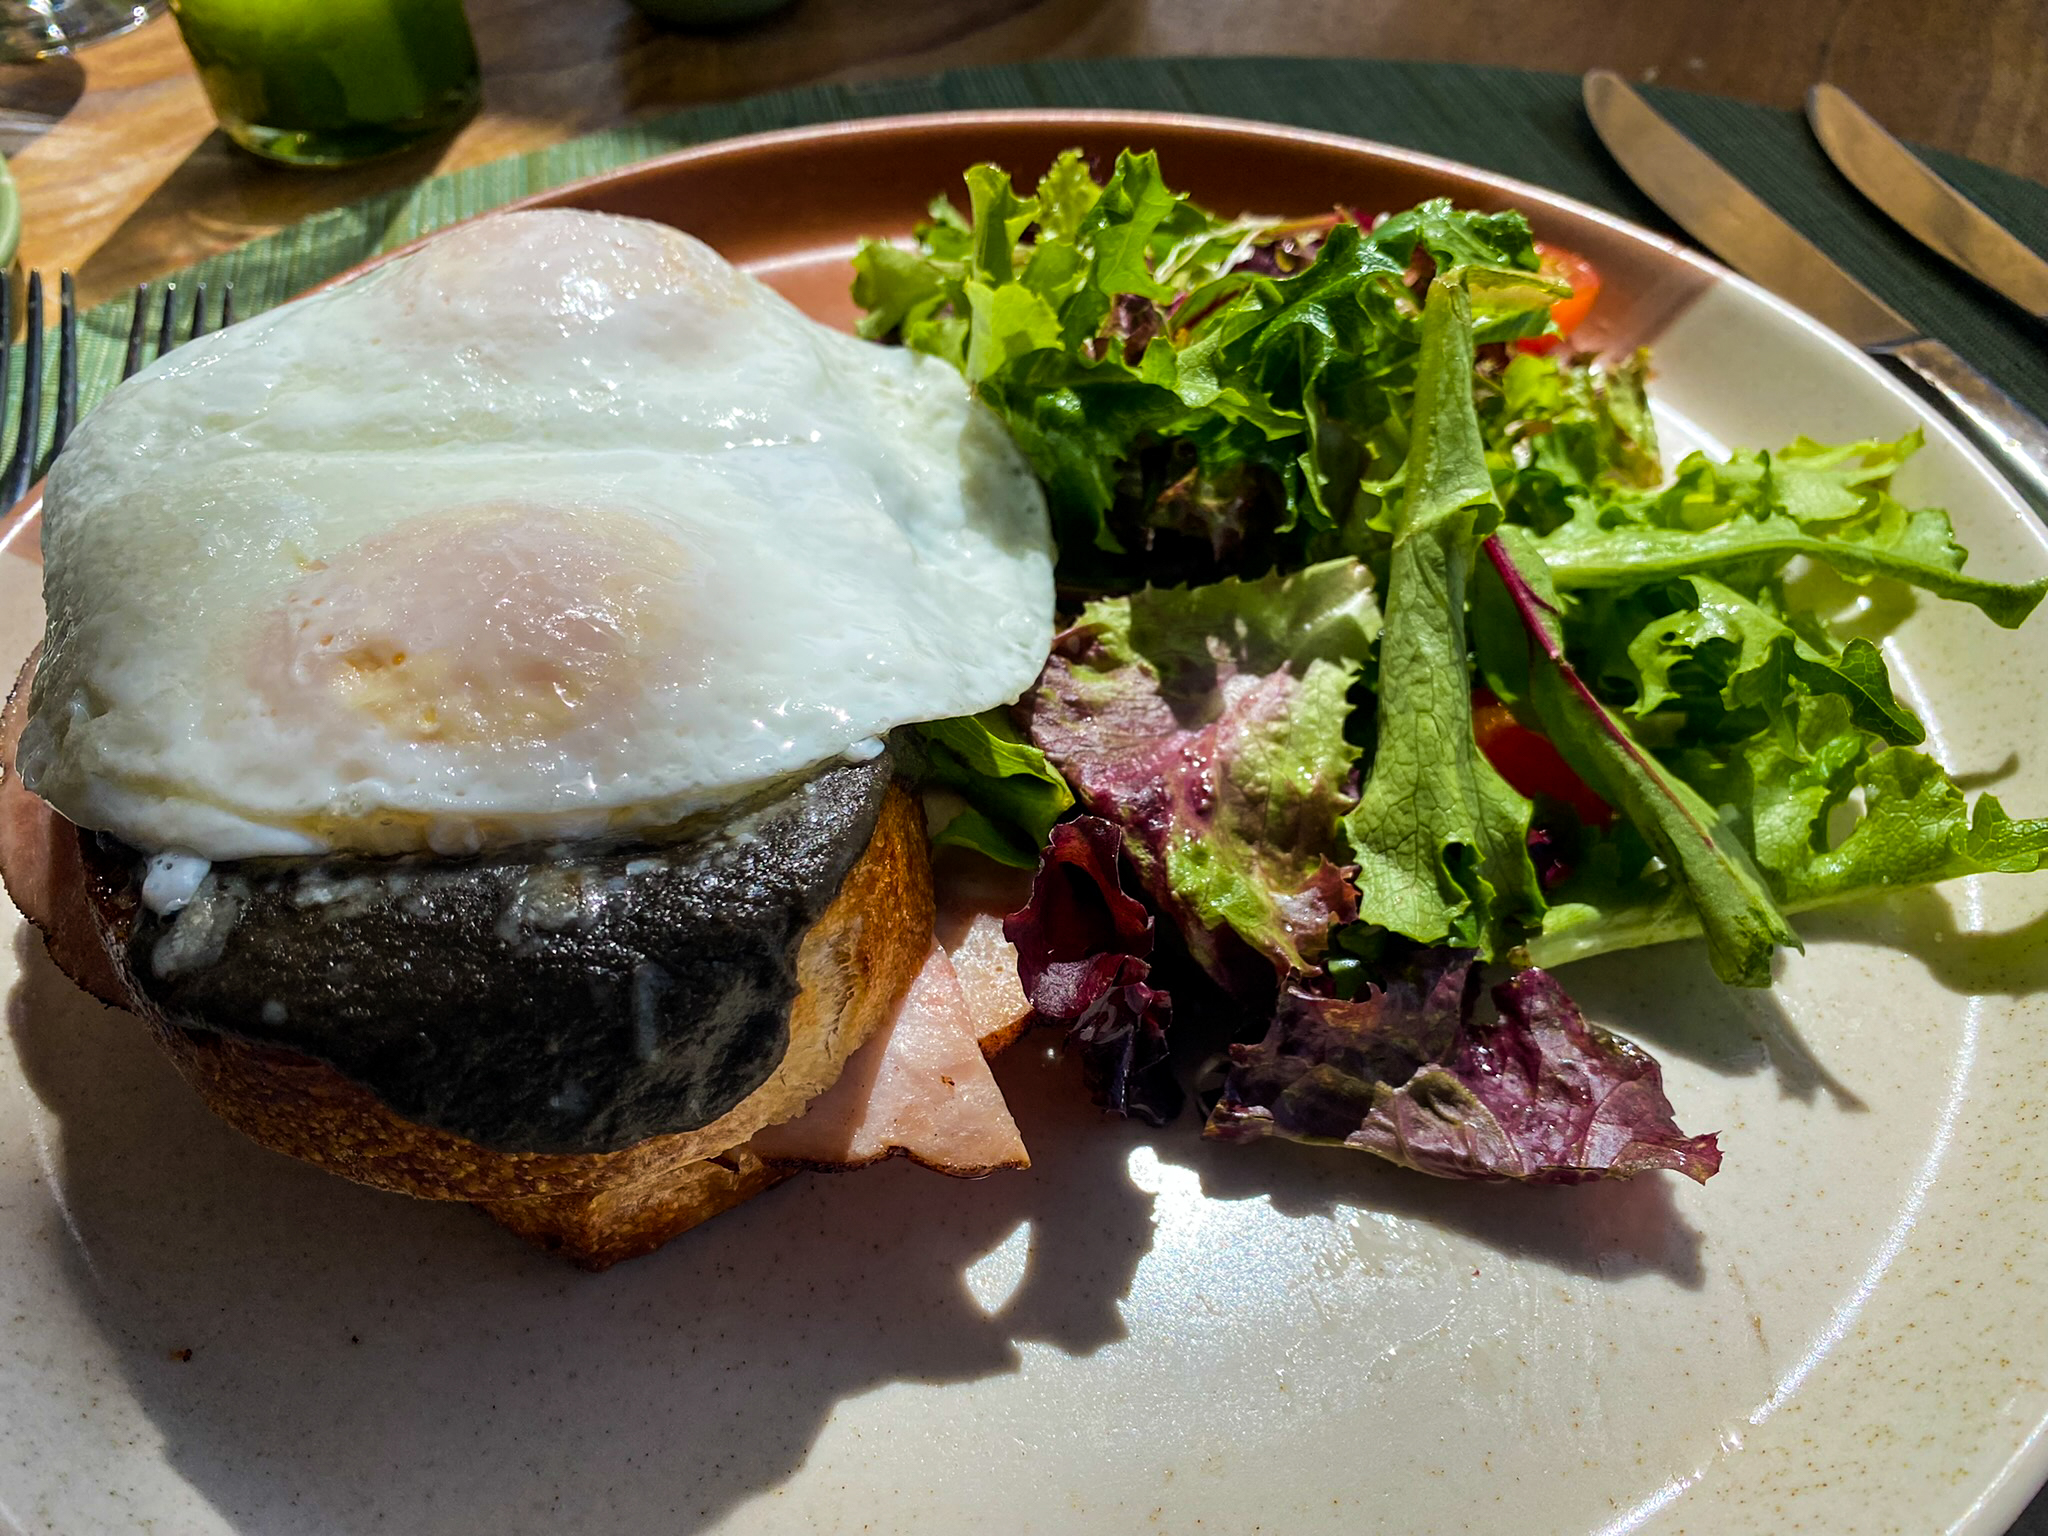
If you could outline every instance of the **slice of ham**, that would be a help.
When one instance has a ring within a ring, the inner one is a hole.
[[[839,1080],[797,1118],[757,1133],[747,1148],[766,1161],[822,1169],[855,1168],[899,1154],[936,1171],[967,1177],[1030,1165],[1021,1137],[984,1056],[968,999],[946,948],[937,943],[889,1023],[850,1058]]]
[[[46,946],[59,968],[99,1001],[128,1008],[129,994],[102,944],[84,895],[86,878],[76,828],[23,786],[16,768],[16,750],[27,715],[30,690],[40,653],[40,646],[26,661],[0,715],[0,881],[21,912],[44,936]]]
[[[1028,1026],[1031,1010],[1018,976],[1016,949],[1003,935],[1003,915],[985,912],[975,914],[957,940],[946,947],[965,996],[967,1010],[984,1054],[991,1058],[1016,1040]]]
[[[1007,868],[965,848],[940,849],[934,860],[934,884],[937,907],[934,933],[954,964],[983,1053],[991,1057],[1015,1041],[1029,1024],[1030,1006],[1019,980],[1015,947],[1002,935],[1004,917],[1028,904],[1031,891],[1031,871]]]

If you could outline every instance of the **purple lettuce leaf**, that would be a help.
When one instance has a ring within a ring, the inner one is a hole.
[[[1178,1116],[1186,1095],[1171,1066],[1168,1041],[1171,1019],[1170,994],[1148,984],[1155,921],[1150,911],[1123,886],[1122,860],[1125,838],[1117,825],[1098,817],[1082,816],[1054,826],[1027,905],[1004,920],[1004,935],[1017,950],[1020,980],[1039,1022],[1067,1027],[1067,1048],[1078,1052],[1087,1087],[1094,1101],[1115,1113],[1163,1126]]]
[[[1126,963],[1151,953],[1154,918],[1142,903],[1123,889],[1119,866],[1124,836],[1115,825],[1098,817],[1082,816],[1054,826],[1034,879],[1030,903],[1005,919],[1004,933],[1018,952],[1020,982],[1034,1009],[1048,1019],[1072,1022],[1118,980]]]
[[[1315,969],[1333,928],[1356,915],[1356,897],[1339,857],[1338,820],[1353,803],[1354,748],[1344,740],[1349,688],[1379,626],[1368,572],[1360,563],[1341,559],[1286,576],[1184,589],[1155,589],[1093,603],[1059,640],[1038,685],[1021,705],[1029,735],[1066,778],[1084,807],[1125,831],[1124,852],[1153,905],[1173,920],[1201,968],[1236,996],[1267,1002],[1279,977]]]
[[[1289,987],[1263,1042],[1232,1047],[1232,1067],[1204,1134],[1239,1142],[1265,1136],[1359,1148],[1418,1171],[1446,1178],[1573,1183],[1670,1168],[1704,1183],[1720,1166],[1716,1136],[1686,1136],[1675,1125],[1656,1062],[1643,1050],[1590,1026],[1549,973],[1527,968],[1493,990],[1499,1020],[1484,1025],[1471,1018],[1479,980],[1472,950],[1421,950],[1407,972],[1351,1001]]]
[[[1128,366],[1137,367],[1142,361],[1146,348],[1164,330],[1164,315],[1155,301],[1143,295],[1124,292],[1113,297],[1106,333],[1117,343],[1121,357]]]
[[[1067,1035],[1067,1047],[1079,1053],[1085,1085],[1094,1101],[1119,1116],[1136,1117],[1158,1127],[1170,1123],[1184,1108],[1185,1091],[1172,1069],[1168,1035],[1171,1023],[1171,999],[1166,991],[1150,987],[1142,980],[1131,980],[1104,990],[1080,1015]],[[1132,960],[1126,964],[1143,975],[1146,963]]]

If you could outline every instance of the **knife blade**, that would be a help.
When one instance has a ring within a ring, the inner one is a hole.
[[[1915,326],[1850,276],[1716,161],[1670,124],[1616,74],[1599,69],[1584,76],[1582,99],[1601,141],[1637,187],[1696,239],[1727,263],[1900,372],[1968,431],[2025,498],[2048,517],[2048,429],[1944,343],[1918,335]]]
[[[1807,95],[1807,116],[1817,139],[1842,175],[1885,214],[1929,248],[2036,316],[2048,320],[2048,259],[2044,259],[1951,186],[1839,88],[1819,83]]]

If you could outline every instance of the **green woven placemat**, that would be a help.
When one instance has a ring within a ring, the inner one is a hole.
[[[966,108],[1052,106],[1145,108],[1260,119],[1359,135],[1463,160],[1552,188],[1676,234],[1613,168],[1580,109],[1575,77],[1406,61],[1259,59],[1147,60],[1046,61],[900,81],[808,88],[682,112],[450,175],[319,216],[188,269],[180,283],[233,281],[238,312],[250,315],[387,248],[534,191],[695,143],[819,121]],[[1831,170],[1796,114],[1678,92],[1650,90],[1659,107],[1840,261],[1930,334],[1942,336],[2040,414],[2048,415],[2048,334],[2039,323],[1939,262],[1869,209]],[[1929,152],[1939,169],[2035,248],[2048,250],[2048,189],[1965,160]],[[120,299],[82,317],[80,401],[87,408],[116,380],[131,309]]]

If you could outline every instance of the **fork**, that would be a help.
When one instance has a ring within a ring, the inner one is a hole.
[[[124,381],[134,375],[144,364],[144,344],[148,333],[151,302],[151,284],[137,284],[121,377]],[[207,317],[208,285],[202,281],[196,285],[193,308],[186,340],[194,340],[214,329],[223,329],[234,324],[233,283],[223,285],[218,324],[210,324]],[[165,283],[163,290],[160,317],[156,333],[156,352],[159,357],[175,348],[178,343],[175,336],[178,302],[178,289],[176,283]]]
[[[77,337],[75,291],[69,270],[60,277],[59,389],[53,444],[48,455],[39,461],[37,451],[41,434],[44,340],[42,274],[37,270],[27,275],[23,373],[15,441],[4,471],[0,471],[0,509],[11,509],[18,504],[70,432],[76,417],[77,381]],[[4,383],[11,363],[13,306],[12,275],[0,270],[0,383]]]
[[[22,379],[13,446],[0,477],[0,515],[17,506],[65,445],[77,420],[79,343],[74,282],[68,269],[60,274],[60,320],[58,330],[58,383],[55,418],[48,448],[39,455],[44,387],[44,284],[40,271],[27,274]],[[143,366],[153,296],[150,284],[137,285],[122,374],[125,381]],[[217,324],[209,323],[206,283],[197,284],[186,341],[234,323],[232,284],[224,285]],[[11,274],[0,270],[0,384],[8,377],[12,346],[13,284]],[[176,348],[177,285],[165,284],[155,336],[157,356]]]

